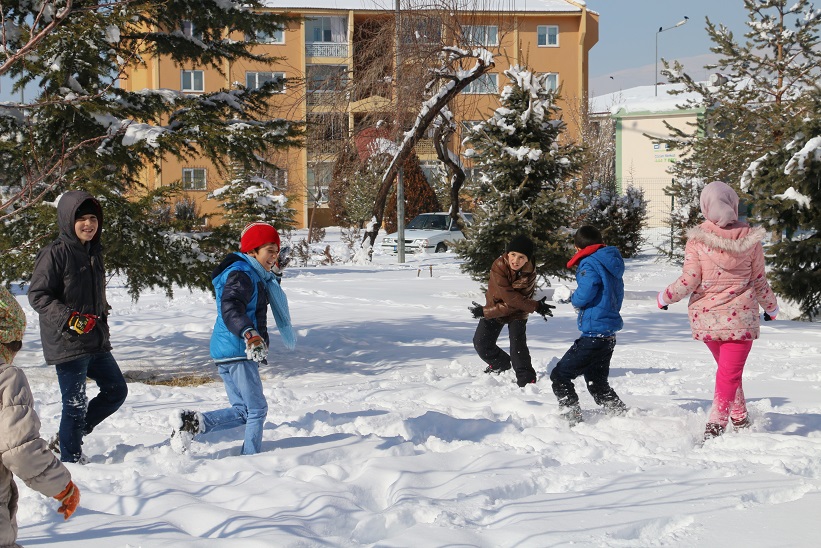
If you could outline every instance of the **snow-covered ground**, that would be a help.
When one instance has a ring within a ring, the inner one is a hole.
[[[131,547],[378,546],[816,546],[821,501],[821,324],[783,321],[764,324],[744,372],[753,430],[699,443],[711,401],[715,366],[705,345],[691,340],[685,304],[658,311],[654,295],[679,274],[676,267],[658,262],[651,251],[627,262],[625,321],[612,362],[611,383],[631,409],[625,417],[606,418],[578,382],[585,422],[571,429],[560,416],[546,373],[577,336],[573,308],[561,305],[550,322],[533,315],[527,332],[539,382],[517,389],[511,373],[488,377],[470,342],[476,325],[466,307],[483,296],[478,285],[460,272],[456,255],[410,256],[403,266],[386,256],[376,256],[373,264],[289,268],[283,282],[300,337],[295,352],[287,352],[272,331],[271,365],[261,369],[270,406],[261,455],[240,457],[241,432],[236,429],[199,437],[188,454],[176,455],[169,447],[168,415],[180,408],[211,410],[227,405],[222,383],[177,387],[132,382],[125,406],[84,441],[90,465],[68,465],[82,492],[81,507],[67,523],[55,512],[56,504],[21,484],[19,542],[25,546]],[[161,292],[146,293],[134,304],[116,278],[109,288],[114,355],[131,377],[214,374],[207,352],[215,305],[210,293],[179,290],[171,301]],[[60,398],[54,370],[42,362],[36,316],[20,294],[30,324],[18,363],[29,375],[46,437],[58,429]]]

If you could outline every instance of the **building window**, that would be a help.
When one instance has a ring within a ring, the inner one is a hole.
[[[307,133],[310,141],[333,141],[344,140],[348,138],[348,117],[346,114],[334,113],[309,113],[307,116]]]
[[[288,171],[285,169],[275,169],[270,176],[269,180],[276,190],[286,191],[288,187]]]
[[[182,86],[182,91],[187,92],[204,92],[204,72],[201,70],[183,70],[181,74]]]
[[[305,20],[306,38],[306,42],[314,42],[347,43],[347,17],[317,17]]]
[[[329,188],[332,179],[333,163],[327,162],[309,164],[307,175],[308,198],[311,203],[315,203],[324,204],[328,202]]]
[[[280,93],[284,93],[285,89],[285,73],[281,72],[246,72],[246,87],[250,89],[256,89],[262,87],[265,83],[276,80],[277,84],[276,88]]]
[[[196,29],[192,21],[187,20],[183,20],[181,26],[183,35],[189,38],[198,40],[202,40],[203,36],[202,31]]]
[[[206,178],[206,168],[183,168],[182,173],[182,183],[183,189],[190,190],[206,190],[207,181]]]
[[[553,91],[557,90],[559,86],[559,77],[558,73],[546,73],[546,83],[548,88]]]
[[[559,27],[555,25],[541,25],[537,27],[537,44],[541,47],[558,47],[559,43],[558,41],[559,37]]]
[[[442,36],[442,22],[441,18],[433,16],[417,15],[405,16],[403,13],[402,20],[403,25],[402,38],[403,44],[440,44]]]
[[[462,91],[467,94],[494,94],[498,93],[498,74],[486,73],[476,80],[473,81]]]
[[[473,46],[498,46],[498,27],[494,25],[476,25],[474,26],[466,26],[462,27],[463,36],[466,43]]]
[[[272,33],[258,32],[255,35],[245,34],[245,42],[255,42],[261,44],[284,44],[284,30],[277,30]]]
[[[307,79],[307,86],[309,92],[338,91],[344,90],[347,84],[348,73],[348,69],[347,65],[309,65],[306,67]]]

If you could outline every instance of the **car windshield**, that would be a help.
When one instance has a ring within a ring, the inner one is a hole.
[[[406,229],[421,230],[447,230],[448,224],[448,215],[443,215],[424,214],[418,216],[408,223]]]

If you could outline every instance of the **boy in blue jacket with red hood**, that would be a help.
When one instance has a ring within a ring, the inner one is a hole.
[[[571,426],[583,421],[578,397],[572,381],[579,376],[583,376],[588,390],[597,404],[603,406],[608,415],[622,415],[627,408],[608,382],[610,362],[616,342],[616,334],[623,326],[620,310],[624,295],[623,275],[625,270],[624,260],[616,247],[604,245],[600,231],[592,226],[586,225],[579,228],[573,237],[577,252],[567,265],[569,269],[578,265],[576,274],[577,288],[571,295],[560,296],[558,287],[554,296],[559,303],[571,303],[578,312],[577,324],[582,334],[556,365],[550,375],[553,391],[563,412]]]

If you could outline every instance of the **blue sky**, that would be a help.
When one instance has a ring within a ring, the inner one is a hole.
[[[599,41],[590,52],[590,91],[593,96],[654,83],[656,34],[659,27],[670,28],[686,16],[690,18],[685,25],[658,34],[658,57],[670,60],[677,59],[683,63],[687,73],[698,79],[706,79],[709,74],[702,66],[716,58],[708,49],[713,45],[706,32],[706,16],[715,24],[722,23],[731,29],[739,42],[743,42],[746,29],[747,13],[741,0],[586,0],[588,8],[600,14]],[[659,71],[663,68],[659,60]]]

